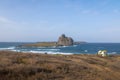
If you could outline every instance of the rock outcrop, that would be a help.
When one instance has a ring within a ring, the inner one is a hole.
[[[57,45],[62,46],[68,46],[73,45],[74,42],[72,38],[70,37],[66,37],[63,33],[59,38],[57,44]]]

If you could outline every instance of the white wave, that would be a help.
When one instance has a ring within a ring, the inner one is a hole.
[[[60,46],[57,48],[64,48],[69,47],[71,46]]]
[[[72,55],[74,53],[69,53],[57,52],[45,52],[48,54],[57,54],[68,55]]]
[[[36,50],[47,51],[59,51],[61,49],[38,49]]]
[[[15,49],[15,47],[9,47],[6,49]]]
[[[18,52],[22,52],[19,50],[9,50],[11,51]]]
[[[47,48],[45,47],[36,47],[39,48]]]
[[[75,53],[67,53],[59,52],[54,53],[56,54],[60,54],[67,55],[71,55]]]
[[[50,47],[36,47],[39,48],[56,48],[56,46],[52,46]]]
[[[13,47],[1,48],[0,49],[1,50],[12,50],[16,48],[12,46]]]
[[[38,53],[43,54],[47,53],[48,54],[59,54],[68,55],[72,55],[74,53],[68,53],[58,52],[46,51],[36,51],[30,50],[32,51],[23,51],[23,53]]]
[[[84,50],[84,52],[88,52],[88,50]]]
[[[110,54],[117,54],[117,52],[110,52],[112,53],[107,53]]]
[[[77,47],[77,45],[73,45],[73,47]]]
[[[61,46],[64,47],[70,47],[68,46]]]
[[[37,53],[44,54],[48,52],[43,51],[36,51],[30,50],[32,51],[22,51],[20,52],[27,53]]]
[[[27,51],[25,52],[36,53],[46,53],[43,51]]]
[[[61,49],[47,49],[49,52],[49,50],[52,51],[59,51]]]
[[[52,48],[56,48],[56,46],[52,46]]]

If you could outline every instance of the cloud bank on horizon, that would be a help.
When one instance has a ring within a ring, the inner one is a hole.
[[[77,41],[99,42],[120,42],[120,36],[119,38],[120,30],[120,1],[118,0],[0,0],[0,42],[27,42],[46,41],[56,41],[59,35],[63,34],[63,33],[74,38]]]

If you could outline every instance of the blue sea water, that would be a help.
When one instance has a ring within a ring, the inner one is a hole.
[[[55,46],[51,47],[18,47],[19,45],[26,44],[26,43],[9,42],[0,42],[0,50],[7,50],[21,52],[26,52],[37,53],[41,53],[56,54],[82,54],[80,53],[85,54],[95,54],[100,50],[107,50],[109,54],[120,54],[120,43],[89,43],[76,45],[70,46],[54,47]]]

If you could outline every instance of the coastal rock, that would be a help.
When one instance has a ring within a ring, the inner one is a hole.
[[[73,45],[74,42],[72,38],[70,37],[66,37],[65,34],[62,34],[59,38],[57,44],[60,46],[68,46]]]

